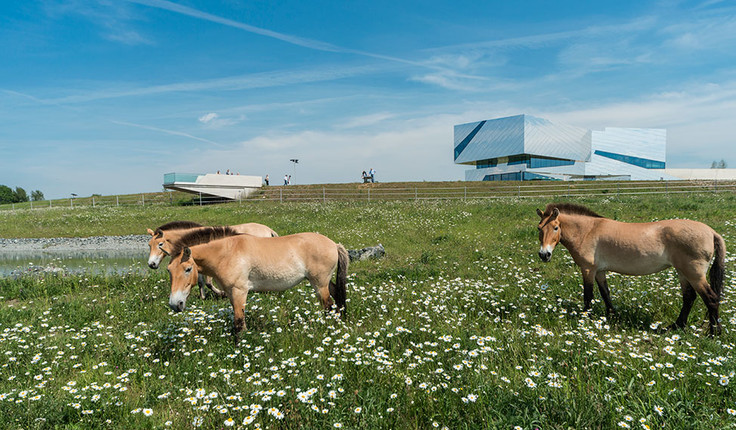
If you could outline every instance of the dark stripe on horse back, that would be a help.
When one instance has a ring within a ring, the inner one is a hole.
[[[171,255],[175,256],[181,253],[184,248],[208,242],[226,237],[241,235],[229,226],[219,226],[217,227],[206,227],[189,232],[185,234],[172,244],[172,250]]]
[[[454,153],[455,160],[461,154],[470,142],[480,130],[486,122],[485,120],[479,123],[455,148]]]
[[[546,217],[551,215],[553,209],[557,208],[561,214],[562,213],[574,215],[580,215],[593,217],[600,218],[604,218],[604,217],[596,213],[585,206],[571,203],[551,203],[546,206],[545,211],[543,215]]]
[[[195,222],[187,221],[174,221],[162,225],[157,228],[156,232],[160,231],[173,230],[187,229],[191,228],[202,227],[202,225]]]

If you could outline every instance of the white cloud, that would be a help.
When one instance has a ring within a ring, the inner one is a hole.
[[[218,118],[218,114],[213,112],[204,115],[198,118],[198,120],[202,123],[206,124],[212,121],[217,118]]]

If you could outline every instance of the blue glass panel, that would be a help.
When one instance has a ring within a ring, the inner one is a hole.
[[[454,154],[454,158],[457,159],[458,157],[467,146],[470,142],[480,130],[486,122],[485,120],[479,123],[471,133],[470,133],[455,147]]]
[[[177,182],[189,182],[194,183],[201,174],[181,173],[168,173],[164,175],[164,185],[173,184]]]
[[[665,162],[647,159],[638,157],[630,156],[614,153],[604,151],[596,150],[594,153],[601,156],[637,166],[649,169],[665,169]]]

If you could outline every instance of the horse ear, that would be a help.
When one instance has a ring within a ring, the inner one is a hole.
[[[550,220],[554,220],[555,219],[559,216],[560,212],[559,212],[558,208],[555,207],[552,212],[552,214]]]
[[[149,228],[148,227],[147,231],[149,235],[154,236],[155,232],[154,234],[154,231]]]
[[[544,218],[544,214],[543,213],[540,209],[536,209],[536,212],[540,218]]]
[[[189,247],[185,247],[183,251],[183,256],[181,261],[183,262],[188,260],[190,258],[191,254],[191,250]]]

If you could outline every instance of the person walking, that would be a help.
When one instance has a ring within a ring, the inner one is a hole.
[[[283,180],[284,178],[284,183],[283,185],[285,186],[289,184],[289,179],[288,174],[285,174]]]
[[[371,168],[370,167],[369,174],[371,181],[371,183],[375,183],[375,173],[376,173],[375,169]]]
[[[269,186],[269,177],[268,173],[265,177],[265,185],[268,186]]]

